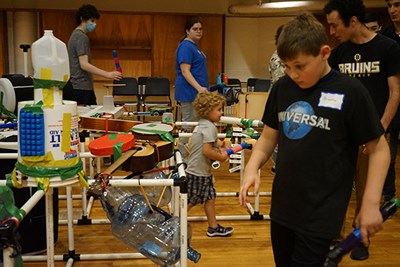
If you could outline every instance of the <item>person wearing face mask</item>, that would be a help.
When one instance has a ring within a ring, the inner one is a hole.
[[[96,20],[100,19],[100,14],[95,6],[88,4],[86,5],[82,5],[78,10],[76,14],[75,19],[77,26],[72,33],[67,44],[70,66],[70,83],[73,88],[71,98],[79,104],[82,105],[97,105],[96,98],[94,91],[93,79],[92,74],[115,80],[120,80],[122,77],[122,73],[117,71],[105,71],[95,66],[91,63],[90,42],[87,33],[95,30],[96,26]]]

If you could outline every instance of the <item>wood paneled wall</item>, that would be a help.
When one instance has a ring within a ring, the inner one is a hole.
[[[102,13],[97,23],[96,31],[88,34],[91,41],[91,49],[93,64],[105,70],[113,70],[115,67],[112,55],[112,50],[117,50],[118,55],[124,76],[160,76],[167,77],[173,85],[176,76],[175,65],[175,51],[184,33],[184,27],[188,14],[139,14],[115,12]],[[223,62],[224,15],[201,15],[205,32],[200,44],[201,48],[207,56],[210,83],[215,83],[215,79],[218,73],[223,71]],[[47,29],[53,30],[55,36],[67,44],[70,35],[75,27],[74,12],[58,11],[41,11],[41,24],[42,30]],[[97,82],[103,82],[102,77],[94,77]]]
[[[185,33],[185,22],[189,16],[181,15],[156,15],[154,18],[154,42],[153,46],[154,50],[153,71],[154,76],[164,76],[169,77],[171,82],[174,81],[176,75],[175,66],[175,51]],[[202,50],[207,56],[207,63],[209,74],[209,78],[210,84],[215,84],[216,76],[223,71],[223,54],[224,24],[224,17],[220,15],[202,15],[201,18],[203,25],[203,29],[204,33],[199,45]]]

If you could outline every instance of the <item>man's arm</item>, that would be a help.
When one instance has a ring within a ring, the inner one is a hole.
[[[381,122],[385,130],[388,128],[397,111],[400,99],[400,73],[397,73],[396,75],[388,77],[389,95],[388,101],[386,106],[385,109],[384,113],[381,118]]]
[[[82,55],[80,56],[79,57],[79,63],[81,68],[85,71],[95,75],[101,76],[105,78],[116,80],[120,80],[122,77],[122,73],[117,71],[112,71],[108,72],[101,69],[89,63],[88,59],[88,55]]]

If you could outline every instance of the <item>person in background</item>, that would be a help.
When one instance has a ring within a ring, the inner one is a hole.
[[[371,13],[366,13],[365,20],[365,26],[370,30],[376,33],[378,33],[382,28],[382,24],[379,15],[375,13],[369,12]]]
[[[214,123],[220,121],[223,112],[223,108],[226,102],[225,98],[217,92],[207,93],[201,92],[196,97],[193,103],[194,109],[199,120],[198,126],[193,131],[191,142],[191,151],[186,169],[186,173],[188,180],[188,211],[197,204],[204,204],[204,210],[206,214],[209,226],[207,232],[207,236],[211,237],[218,236],[228,236],[232,234],[234,230],[232,227],[223,227],[217,223],[215,207],[216,191],[214,187],[212,171],[212,161],[224,161],[229,158],[223,151],[229,148],[224,142],[220,144],[217,137],[218,131]]]
[[[277,53],[277,50],[275,50],[272,55],[269,62],[269,70],[271,78],[271,82],[270,86],[269,91],[271,91],[273,86],[279,78],[285,75],[285,67],[283,63],[279,57]],[[278,151],[278,146],[276,146],[274,150],[274,152],[271,158],[273,165],[271,170],[272,174],[276,174],[276,159]],[[283,27],[283,25],[282,25],[278,27],[278,28],[275,35],[275,45],[277,45],[278,39]]]
[[[398,44],[389,38],[369,30],[365,25],[365,7],[362,0],[331,0],[325,5],[324,10],[330,29],[330,34],[335,36],[342,43],[333,50],[329,59],[330,66],[335,69],[352,77],[356,78],[362,82],[369,92],[374,103],[376,112],[380,119],[380,125],[382,125],[386,133],[390,133],[389,126],[396,113],[398,107],[400,94],[400,48]],[[366,175],[370,162],[370,158],[368,154],[368,149],[363,144],[359,149],[359,157],[357,163],[357,172],[354,179],[356,195],[356,218],[360,211],[367,179]],[[350,257],[355,260],[366,260],[369,256],[368,246],[367,248],[364,242],[352,250]]]
[[[396,188],[395,183],[396,177],[395,166],[395,162],[397,154],[398,143],[400,128],[400,110],[398,107],[396,114],[391,123],[390,128],[390,137],[389,142],[391,154],[391,161],[387,177],[384,186],[383,191],[383,195],[384,201],[388,201],[395,197],[396,193]],[[386,0],[389,15],[392,22],[393,23],[381,31],[382,34],[394,40],[400,45],[400,0]],[[397,64],[400,64],[398,61]]]
[[[201,18],[193,17],[188,19],[185,25],[185,34],[176,51],[176,70],[177,74],[175,82],[175,100],[181,105],[181,120],[184,122],[191,122],[196,121],[194,109],[192,103],[199,92],[207,93],[209,82],[206,56],[199,47],[199,43],[203,35],[203,25],[200,19]],[[180,138],[178,145],[180,151],[182,155],[183,160],[186,161],[187,153],[188,149],[186,145],[188,142],[187,138]],[[183,129],[187,130],[191,129],[191,127],[183,127]]]
[[[285,75],[285,67],[283,63],[279,57],[277,53],[277,50],[275,50],[272,55],[269,62],[269,71],[271,78],[270,90],[271,90],[276,81],[281,77]],[[275,45],[277,45],[278,39],[282,30],[283,26],[284,25],[282,25],[278,27],[278,28],[275,35]]]
[[[101,17],[95,6],[88,4],[80,6],[75,16],[75,21],[77,26],[72,33],[67,44],[70,66],[70,82],[73,88],[72,99],[81,105],[97,105],[96,97],[94,92],[93,75],[98,75],[108,79],[119,80],[122,78],[122,73],[115,71],[106,71],[94,66],[91,62],[90,42],[87,33],[95,30],[96,26],[96,21]]]
[[[285,64],[287,74],[277,81],[268,98],[263,117],[264,129],[253,150],[245,168],[244,178],[239,197],[240,205],[246,208],[247,194],[250,186],[254,185],[254,196],[259,192],[261,182],[259,170],[268,159],[277,143],[279,143],[276,174],[273,183],[270,215],[271,219],[270,230],[275,263],[277,267],[296,266],[323,266],[332,240],[339,234],[351,195],[359,145],[366,144],[370,160],[367,183],[362,205],[356,223],[360,230],[363,244],[368,245],[368,239],[382,228],[383,220],[379,209],[381,192],[390,161],[389,148],[384,136],[384,130],[380,122],[369,94],[361,82],[330,68],[328,61],[331,51],[325,28],[313,15],[305,13],[297,16],[285,25],[279,38],[277,48],[279,57]]]

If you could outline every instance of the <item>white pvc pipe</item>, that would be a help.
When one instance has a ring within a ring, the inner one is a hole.
[[[240,192],[218,192],[216,193],[217,197],[238,197]],[[259,196],[270,196],[273,194],[270,192],[259,192]],[[254,193],[252,192],[248,192],[247,195],[250,196],[254,196]]]
[[[55,265],[54,258],[55,253],[54,246],[54,231],[53,200],[53,188],[49,188],[46,194],[45,200],[46,212],[46,232],[47,254],[47,265],[48,267],[52,267]]]
[[[98,260],[117,259],[142,259],[146,258],[146,257],[139,253],[110,253],[108,254],[80,254],[80,260]],[[45,261],[46,259],[46,255],[34,255],[30,256],[22,256],[23,261],[33,261],[31,262]],[[63,261],[64,257],[63,255],[55,255],[54,258],[57,261]]]
[[[242,120],[249,121],[249,119],[245,119],[233,117],[222,116],[219,122],[229,124],[234,124],[243,126],[242,122],[241,122]],[[198,125],[198,122],[175,122],[175,125],[178,126],[194,126]],[[263,122],[259,120],[253,120],[251,126],[254,127],[263,127]]]
[[[29,199],[20,209],[25,211],[25,212],[27,215],[40,200],[45,194],[46,193],[42,190],[37,190]]]
[[[92,225],[97,224],[108,224],[111,222],[107,219],[91,219],[91,223]],[[68,220],[64,219],[62,219],[58,221],[59,225],[64,225],[68,224]],[[78,220],[73,220],[72,223],[74,224],[78,224]]]
[[[86,208],[88,204],[87,205],[87,200],[86,195],[87,197],[86,191],[87,193],[87,189],[86,187],[82,187],[82,216],[87,217],[87,212],[88,214],[87,208]],[[71,199],[73,199],[72,194],[71,195]]]
[[[223,215],[221,216],[216,216],[217,221],[232,220],[247,220],[251,219],[251,215]],[[207,217],[205,216],[189,216],[188,219],[188,221],[207,221]],[[269,215],[263,215],[263,219],[269,220],[270,219]]]
[[[192,133],[178,133],[178,136],[179,138],[190,137],[192,136]],[[224,138],[226,137],[226,133],[218,133],[217,136],[219,138]]]
[[[187,256],[188,240],[187,229],[188,231],[187,224],[188,226],[187,220],[188,216],[187,215],[187,202],[188,198],[187,193],[183,193],[179,196],[181,196],[181,200],[180,219],[180,225],[181,229],[180,234],[180,242],[181,240],[180,253],[181,257],[180,262],[182,267],[186,267],[187,265]]]
[[[0,153],[0,159],[17,159],[18,157],[18,153]],[[96,158],[100,159],[100,157],[94,155],[89,152],[80,152],[79,154],[80,158]],[[100,162],[101,161],[97,162],[100,163]]]
[[[72,187],[68,186],[67,188],[66,186],[67,204],[67,210],[68,230],[68,247],[69,251],[74,251],[75,249],[74,242],[74,238],[73,219],[73,211],[72,192]]]
[[[14,252],[13,248],[9,247],[7,247],[3,249],[3,265],[6,267],[14,267],[14,261],[13,252]]]
[[[87,213],[87,217],[90,217],[91,210],[93,206],[94,201],[94,197],[92,196],[90,196],[88,204],[86,208]],[[85,209],[85,206],[82,207]]]

